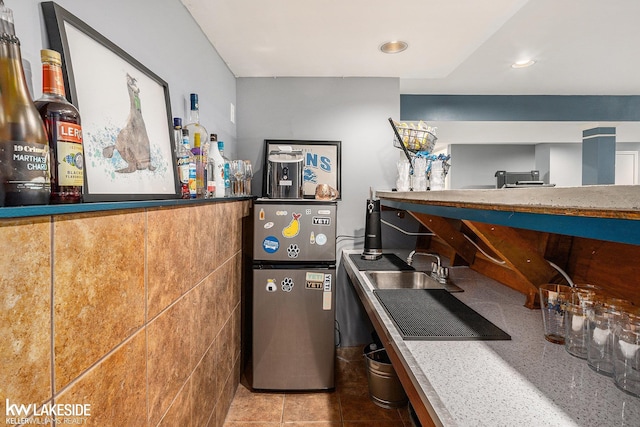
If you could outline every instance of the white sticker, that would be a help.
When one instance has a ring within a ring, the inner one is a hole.
[[[320,209],[322,210],[318,210],[318,214],[321,215],[330,215],[332,211],[328,210]]]
[[[281,283],[281,287],[284,292],[291,292],[294,286],[294,284],[293,279],[289,277],[285,277],[282,281]]]
[[[307,215],[311,215],[312,214],[312,210],[309,208],[305,210],[305,214]]]
[[[330,292],[323,292],[323,310],[331,310],[332,306],[332,293]]]
[[[327,242],[327,236],[324,234],[320,233],[315,236],[315,242],[316,244],[321,246],[326,244]]]
[[[266,291],[269,292],[276,292],[277,288],[276,284],[274,279],[267,279]]]
[[[274,223],[272,222],[268,222],[264,224],[264,228],[267,229],[269,229],[273,227],[274,225]]]
[[[332,288],[332,275],[330,274],[325,274],[324,277],[324,289],[322,289],[326,292],[331,292]]]

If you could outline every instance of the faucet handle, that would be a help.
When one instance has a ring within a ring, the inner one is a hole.
[[[437,263],[438,262],[432,261],[431,266],[431,272],[437,275],[439,274],[439,267]]]

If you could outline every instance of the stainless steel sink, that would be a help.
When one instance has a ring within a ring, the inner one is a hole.
[[[413,271],[368,271],[364,273],[375,289],[446,289],[445,285],[442,284],[425,272]]]

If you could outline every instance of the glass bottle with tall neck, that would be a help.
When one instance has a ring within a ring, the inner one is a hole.
[[[196,181],[196,189],[198,198],[204,197],[204,168],[206,161],[201,143],[208,141],[209,135],[204,127],[200,124],[198,95],[193,92],[190,96],[190,110],[188,123],[183,127],[189,131],[190,143],[191,148],[196,158],[196,172],[197,176]],[[197,139],[195,135],[199,135]]]
[[[60,53],[52,50],[44,49],[41,53],[43,80],[43,96],[34,102],[44,122],[48,137],[51,168],[51,203],[78,203],[82,201],[83,178],[83,151],[81,122],[80,115],[76,107],[66,100],[62,74],[62,65]]]
[[[0,0],[0,105],[0,198],[0,206],[11,206],[48,204],[51,190],[50,183],[49,154],[48,140],[43,122],[30,96],[23,68],[19,41],[14,32],[12,11]]]
[[[231,174],[230,165],[231,165],[230,161],[224,154],[224,141],[218,141],[218,149],[221,156],[223,160],[223,167],[224,189],[225,187],[224,193],[225,197],[229,197],[233,195],[233,192],[231,186]]]

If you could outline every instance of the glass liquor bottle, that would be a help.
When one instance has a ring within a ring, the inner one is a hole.
[[[182,119],[179,117],[174,117],[173,120],[174,142],[174,151],[176,155],[177,156],[182,144]]]
[[[228,197],[232,196],[231,181],[231,172],[230,168],[231,164],[229,159],[224,155],[224,141],[218,141],[218,149],[221,156],[223,160],[223,164],[224,192],[224,196]]]
[[[207,198],[220,198],[225,196],[224,177],[224,161],[220,153],[217,148],[217,134],[210,134],[209,155],[207,161]]]
[[[19,39],[15,36],[12,11],[0,0],[0,156],[0,206],[11,206],[49,204],[50,194],[49,146],[43,122],[30,97],[22,63]]]
[[[80,114],[75,106],[66,100],[64,86],[62,78],[62,64],[60,54],[56,51],[44,49],[41,53],[43,80],[43,96],[34,102],[44,122],[48,137],[51,168],[51,203],[77,203],[82,202],[83,179],[84,173],[82,134]]]
[[[180,182],[181,194],[181,198],[186,199],[195,198],[196,192],[195,182],[196,176],[196,170],[195,157],[190,149],[189,140],[189,131],[186,129],[181,129],[181,142],[178,151],[177,158],[178,174]]]
[[[205,157],[200,143],[208,140],[209,135],[204,127],[200,124],[199,111],[198,95],[193,92],[190,96],[190,110],[188,124],[184,125],[185,129],[189,130],[190,144],[192,151],[196,157],[196,172],[197,176],[196,181],[196,185],[197,197],[204,197],[204,171]],[[197,140],[196,135],[198,135],[199,140]]]

